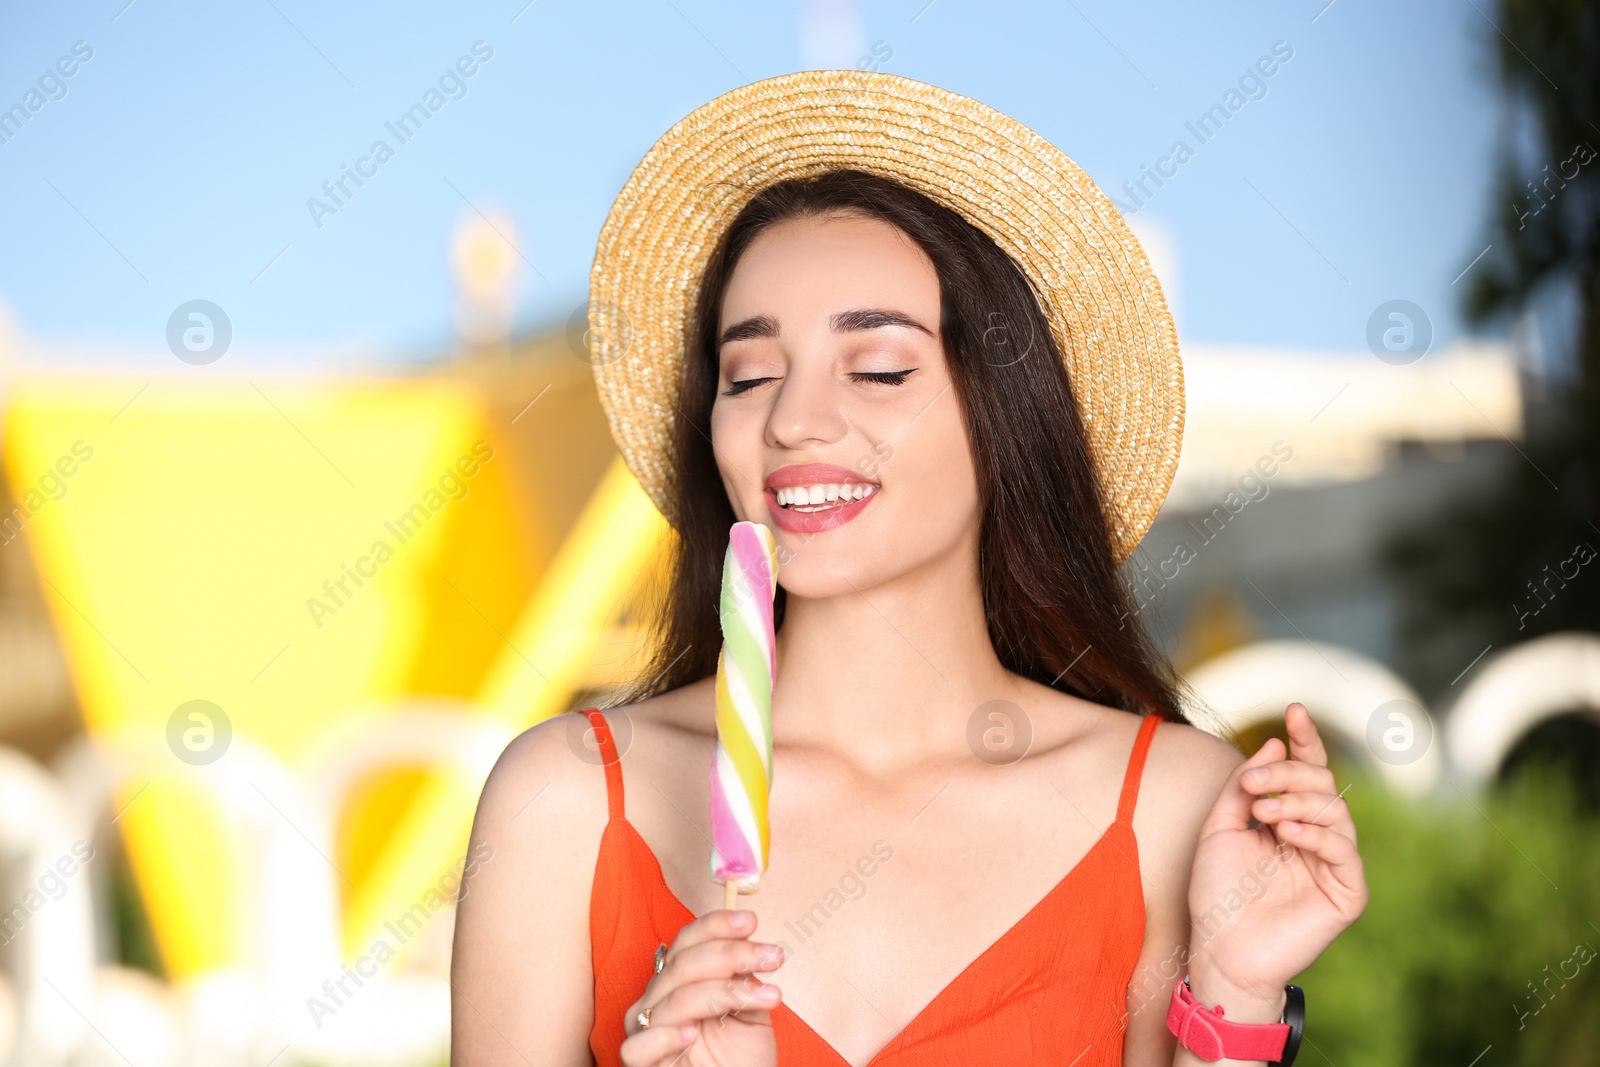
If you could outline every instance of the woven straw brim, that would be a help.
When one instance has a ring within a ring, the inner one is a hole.
[[[685,342],[705,264],[733,217],[760,188],[781,180],[850,167],[899,181],[965,217],[1011,256],[1031,283],[1066,364],[1107,501],[1115,558],[1124,561],[1154,520],[1178,463],[1184,415],[1183,379],[1174,322],[1143,250],[1114,206],[1080,167],[1034,131],[977,101],[897,75],[850,70],[803,71],[752,83],[718,97],[682,119],[650,148],[618,196],[601,231],[590,280],[589,347],[600,398],[624,461],[665,517],[672,522],[670,452]]]

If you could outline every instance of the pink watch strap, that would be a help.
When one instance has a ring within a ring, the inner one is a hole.
[[[1177,1036],[1179,1044],[1208,1062],[1223,1059],[1277,1061],[1282,1058],[1291,1031],[1288,1023],[1260,1024],[1241,1024],[1224,1019],[1222,1006],[1206,1010],[1194,997],[1186,979],[1175,986],[1167,1017],[1168,1028]]]

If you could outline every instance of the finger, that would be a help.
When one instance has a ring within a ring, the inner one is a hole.
[[[1289,754],[1292,759],[1322,766],[1327,766],[1327,751],[1305,704],[1296,701],[1286,707],[1285,722],[1289,740]]]
[[[1363,866],[1356,844],[1350,839],[1328,828],[1294,821],[1284,821],[1275,825],[1274,830],[1279,839],[1301,853],[1303,859],[1313,857],[1322,861],[1340,884],[1352,895],[1365,894]]]
[[[649,1029],[640,1031],[625,1039],[620,1048],[621,1061],[627,1067],[653,1067],[676,1056],[691,1045],[698,1036],[699,1030],[697,1026],[660,1026],[652,1025]]]
[[[743,938],[729,939],[724,938],[689,946],[667,955],[662,972],[652,980],[670,988],[693,981],[715,978],[723,978],[774,970],[782,964],[784,957],[783,949],[778,945],[756,942]]]
[[[1260,798],[1252,806],[1252,814],[1262,825],[1292,821],[1325,827],[1356,841],[1355,827],[1346,803],[1341,796],[1318,793],[1286,793],[1276,797]]]
[[[1252,769],[1283,758],[1286,753],[1282,742],[1275,738],[1269,738],[1255,754],[1235,767],[1223,785],[1217,799],[1201,828],[1201,835],[1230,830],[1249,829],[1250,807],[1255,797],[1241,786],[1241,776]]]
[[[675,1026],[712,1019],[734,1012],[768,1011],[781,1001],[781,992],[777,986],[761,982],[753,976],[742,976],[737,978],[711,979],[684,984],[676,988],[651,1009],[652,1030],[657,1023]]]
[[[1338,792],[1333,774],[1324,766],[1292,760],[1281,760],[1250,768],[1241,775],[1241,785],[1248,792],[1256,795],[1291,792],[1317,792],[1333,794]]]
[[[664,965],[672,959],[674,955],[697,945],[718,939],[743,939],[753,933],[757,925],[757,917],[753,911],[746,909],[715,909],[685,925],[669,947],[664,959]]]

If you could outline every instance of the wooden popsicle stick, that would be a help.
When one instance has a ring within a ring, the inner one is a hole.
[[[725,909],[729,910],[733,910],[737,904],[738,886],[735,880],[730,879],[724,883],[725,887]]]

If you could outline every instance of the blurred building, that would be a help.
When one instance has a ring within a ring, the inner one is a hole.
[[[1390,365],[1365,352],[1328,354],[1188,345],[1184,354],[1188,403],[1183,450],[1172,490],[1128,570],[1153,628],[1182,667],[1190,667],[1236,644],[1259,638],[1309,638],[1344,646],[1395,668],[1395,587],[1384,575],[1377,553],[1398,524],[1491,482],[1502,465],[1517,459],[1515,443],[1522,435],[1522,399],[1516,357],[1511,346],[1464,344],[1405,366]]]

